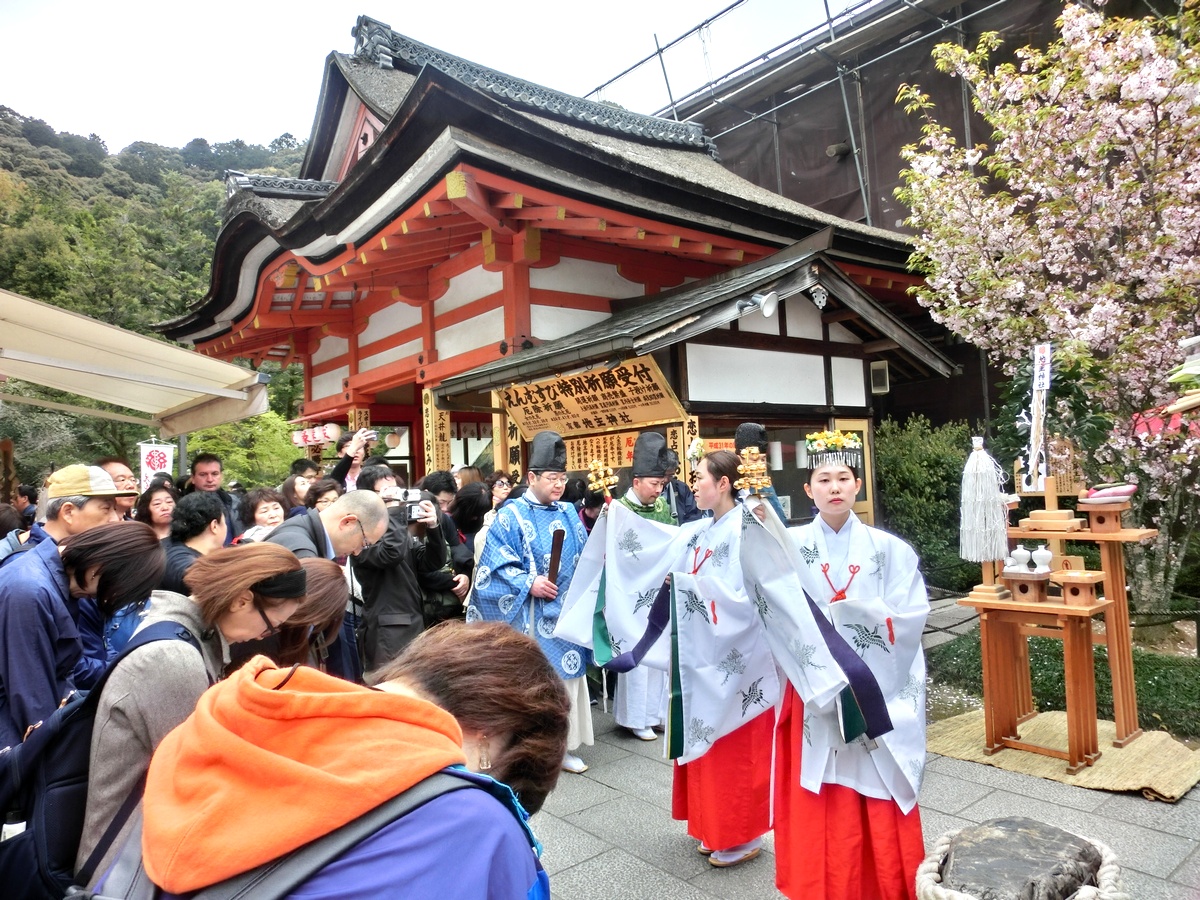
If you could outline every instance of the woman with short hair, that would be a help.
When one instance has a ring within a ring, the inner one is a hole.
[[[221,677],[230,658],[228,645],[274,635],[301,605],[306,593],[306,572],[292,552],[272,543],[252,543],[219,549],[196,560],[183,576],[192,596],[157,590],[152,594],[151,608],[141,627],[160,621],[172,622],[189,632],[196,645],[184,640],[158,640],[135,649],[117,663],[104,686],[97,709],[91,743],[89,784],[85,821],[76,862],[78,868],[86,862],[128,795],[136,791],[154,750],[168,732],[184,720],[208,686]],[[122,842],[128,822],[93,871],[102,875]]]
[[[281,492],[272,488],[256,488],[247,492],[240,502],[239,509],[239,517],[246,530],[257,529],[249,539],[260,541],[285,519],[288,511],[287,500]]]
[[[376,689],[355,685],[306,667],[283,671],[260,656],[204,695],[194,714],[162,742],[149,769],[141,846],[144,871],[155,884],[171,894],[186,894],[252,870],[330,833],[445,769],[480,788],[444,792],[381,828],[295,887],[292,895],[323,896],[482,898],[549,898],[549,886],[519,804],[536,811],[557,781],[567,735],[569,703],[563,684],[535,641],[503,624],[448,622],[422,634],[384,672]],[[521,672],[520,687],[513,686],[513,672]]]
[[[308,491],[305,497],[304,504],[307,509],[315,509],[320,512],[337,500],[345,491],[341,483],[332,478],[322,478],[310,484]]]
[[[170,481],[156,480],[138,497],[135,507],[134,520],[144,523],[152,527],[160,541],[170,538],[172,517],[179,495]]]

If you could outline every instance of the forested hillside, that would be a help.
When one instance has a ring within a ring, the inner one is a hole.
[[[0,287],[154,337],[151,324],[179,316],[204,296],[225,192],[223,172],[230,169],[296,176],[304,154],[304,144],[286,133],[264,147],[239,141],[212,144],[200,137],[177,149],[139,141],[112,155],[99,135],[82,136],[54,130],[53,125],[0,105]],[[149,436],[146,428],[44,411],[6,402],[0,410],[0,437],[14,438],[21,481],[37,483],[50,467],[112,454],[136,457],[136,442]],[[272,406],[281,422],[295,413],[298,373],[289,371],[273,381]],[[4,393],[74,400],[10,380],[0,388]],[[276,462],[265,460],[230,477],[253,478],[252,469],[270,471]],[[192,449],[203,445],[204,434],[193,440]],[[280,432],[278,422],[267,431]]]

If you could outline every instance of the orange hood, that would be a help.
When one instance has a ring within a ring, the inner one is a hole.
[[[431,703],[399,695],[369,690],[304,666],[296,670],[282,690],[273,690],[288,674],[260,655],[202,696],[193,714],[163,740],[151,760],[144,800],[143,858],[146,872],[157,885],[172,893],[190,892],[252,869],[345,824],[447,765],[464,762],[461,730],[452,715]]]

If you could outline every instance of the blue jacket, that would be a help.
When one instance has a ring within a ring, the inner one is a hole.
[[[68,592],[66,603],[68,611],[78,630],[83,652],[76,664],[72,678],[75,689],[90,689],[98,680],[115,654],[105,635],[107,623],[95,600],[91,598],[72,598]],[[19,558],[23,554],[44,542],[57,543],[44,529],[41,524],[35,524],[30,530],[27,542],[0,562],[0,567]]]
[[[82,654],[80,634],[68,608],[70,597],[67,577],[56,543],[46,539],[30,550],[16,555],[11,562],[0,570],[0,748],[20,743],[28,726],[41,720],[51,713],[74,686],[72,673]]]

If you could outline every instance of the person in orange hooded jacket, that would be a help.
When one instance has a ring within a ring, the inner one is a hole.
[[[376,832],[296,888],[307,897],[392,896],[453,898],[549,897],[548,883],[521,808],[536,812],[557,780],[566,738],[569,704],[562,683],[533,640],[501,624],[449,622],[422,635],[383,672],[377,689],[359,686],[306,667],[280,669],[261,656],[204,694],[192,716],[163,740],[151,763],[145,793],[142,851],[146,874],[169,895],[186,894],[258,867],[336,829],[447,766],[464,766],[507,783],[516,795],[518,816],[495,798],[495,787],[444,793]],[[512,671],[523,672],[522,691],[510,689]]]

